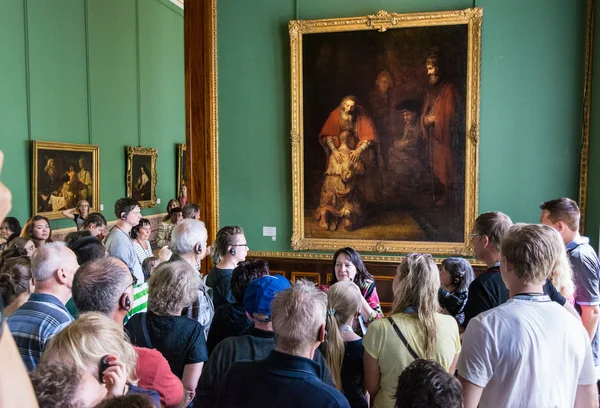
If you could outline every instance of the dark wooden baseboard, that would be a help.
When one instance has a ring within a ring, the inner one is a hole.
[[[332,266],[332,260],[320,257],[315,259],[309,259],[305,258],[299,259],[292,258],[256,256],[249,256],[247,260],[256,259],[263,259],[267,261],[272,274],[282,274],[292,282],[294,282],[298,279],[306,279],[314,282],[319,285],[325,284],[330,281],[333,273]],[[375,278],[377,290],[383,310],[387,313],[391,308],[393,297],[392,282],[395,275],[398,263],[371,261],[364,262],[368,270]],[[476,275],[486,269],[485,266],[481,265],[472,265]]]

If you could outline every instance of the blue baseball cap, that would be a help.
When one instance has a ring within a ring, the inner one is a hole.
[[[245,310],[251,315],[254,313],[259,313],[271,317],[271,303],[277,292],[287,289],[291,287],[290,283],[283,275],[268,275],[251,281],[246,290],[243,302]]]

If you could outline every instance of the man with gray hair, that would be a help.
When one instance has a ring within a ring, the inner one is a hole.
[[[348,401],[338,390],[319,379],[319,365],[312,359],[318,346],[325,340],[325,324],[327,300],[326,294],[315,287],[311,282],[300,280],[291,288],[277,293],[271,304],[271,312],[272,324],[275,335],[275,348],[264,361],[238,362],[233,364],[222,382],[218,392],[218,407],[234,407],[259,408],[272,406],[318,408],[349,407]],[[256,390],[268,390],[262,392]]]
[[[173,262],[178,261],[187,263],[199,271],[200,267],[200,262],[207,256],[207,231],[204,222],[193,219],[183,219],[175,226],[172,231],[170,248],[173,254],[168,262]],[[198,290],[198,295],[197,299],[187,311],[186,315],[202,324],[205,331],[205,339],[207,338],[214,313],[214,308],[212,300],[212,295],[209,288],[202,282]]]
[[[35,282],[35,290],[26,302],[12,315],[8,319],[8,325],[18,347],[27,371],[36,368],[49,339],[74,320],[64,305],[71,297],[71,290],[75,273],[78,267],[76,255],[61,242],[47,243],[32,254],[31,263],[32,276]]]
[[[93,312],[99,312],[114,320],[119,326],[123,327],[125,317],[133,313],[134,301],[133,278],[126,264],[118,258],[112,257],[106,257],[90,261],[80,267],[75,275],[72,292],[75,305],[80,313]],[[178,406],[184,396],[182,383],[172,372],[167,361],[158,350],[133,346],[138,356],[136,374],[140,387],[157,391],[162,405],[167,407]]]

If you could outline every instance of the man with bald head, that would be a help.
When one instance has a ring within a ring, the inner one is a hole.
[[[133,283],[133,277],[127,265],[119,259],[114,257],[106,257],[87,262],[78,269],[73,282],[73,300],[80,313],[93,312],[102,313],[116,322],[123,327],[125,317],[131,312],[134,300]],[[167,407],[178,406],[183,398],[183,386],[181,382],[172,372],[167,361],[160,352],[154,349],[134,347],[138,356],[136,374],[139,380],[138,384],[141,388],[156,390],[159,394],[162,405]]]
[[[50,338],[73,320],[65,305],[71,297],[71,292],[74,276],[78,266],[76,255],[62,243],[55,242],[47,244],[35,251],[31,258],[31,269],[33,278],[35,282],[35,291],[31,295],[28,301],[24,304],[12,315],[8,319],[8,325],[18,347],[25,366],[29,370],[35,369]]]

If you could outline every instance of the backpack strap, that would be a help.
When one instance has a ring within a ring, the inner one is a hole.
[[[147,326],[147,322],[148,316],[146,312],[142,312],[144,313],[141,313],[141,320],[142,330],[146,343],[147,348],[148,348],[152,349],[153,347],[150,338]]]
[[[398,327],[394,321],[391,316],[386,319],[390,321],[390,322],[393,328],[398,336],[409,352],[414,359],[419,359],[419,357],[416,353],[412,348]]]

